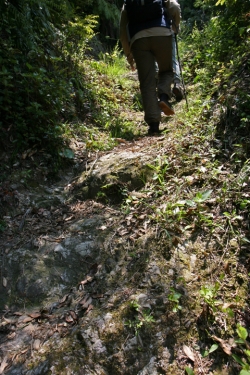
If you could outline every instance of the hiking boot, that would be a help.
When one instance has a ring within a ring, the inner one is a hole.
[[[182,100],[184,96],[183,88],[179,85],[180,84],[175,83],[173,88],[172,91],[173,94],[178,102]]]
[[[159,127],[159,122],[153,122],[149,124],[148,135],[152,135],[161,133],[160,132]]]
[[[169,98],[167,94],[161,94],[160,96],[160,100],[159,105],[162,111],[165,115],[170,116],[175,114],[175,113],[171,106],[169,102],[168,103]]]

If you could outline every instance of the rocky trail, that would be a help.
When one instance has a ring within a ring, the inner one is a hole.
[[[207,335],[208,325],[215,313],[211,307],[216,298],[208,300],[201,299],[200,289],[208,280],[211,285],[227,285],[216,301],[222,305],[228,303],[227,295],[232,292],[245,297],[248,291],[244,265],[239,258],[240,248],[233,237],[224,248],[221,230],[214,234],[193,230],[192,223],[184,232],[176,221],[157,220],[153,202],[166,213],[168,198],[174,190],[184,188],[177,174],[168,169],[169,186],[167,191],[153,190],[150,183],[157,178],[160,183],[160,173],[166,165],[155,162],[167,156],[178,161],[178,140],[174,139],[168,133],[158,137],[140,137],[134,141],[118,140],[118,146],[110,152],[91,152],[85,148],[84,143],[72,141],[75,157],[71,164],[59,171],[57,179],[48,173],[50,161],[49,155],[29,150],[20,157],[20,162],[8,168],[9,162],[3,154],[1,162],[6,164],[6,178],[0,192],[6,226],[0,237],[1,258],[0,269],[0,374],[13,375],[93,375],[121,375],[193,374],[237,374],[237,366],[233,365],[229,356],[234,344],[217,336],[218,328],[223,326],[226,330],[227,318],[219,314],[213,323],[214,337]],[[210,348],[213,343],[217,343],[216,351],[209,356],[200,354]],[[238,303],[230,306],[236,315],[241,305],[240,297]],[[205,144],[204,150],[200,150],[200,159],[209,158]],[[211,197],[208,203],[210,213],[216,201]],[[189,190],[191,178],[187,179],[188,173],[184,173]],[[239,317],[246,323],[247,315]],[[196,209],[191,206],[189,216]]]

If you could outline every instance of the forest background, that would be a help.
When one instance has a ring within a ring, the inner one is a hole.
[[[90,140],[93,127],[97,127],[96,131],[106,132],[108,148],[113,146],[112,136],[117,132],[126,137],[132,132],[127,129],[133,125],[124,119],[114,116],[129,95],[125,93],[122,78],[127,66],[121,52],[118,37],[119,18],[122,0],[90,0],[78,1],[70,0],[57,1],[43,0],[39,1],[31,0],[11,1],[5,0],[0,3],[1,22],[0,57],[1,74],[0,89],[0,118],[1,147],[13,148],[13,155],[30,147],[45,148],[57,158],[65,148],[67,143],[67,133],[74,131],[81,132]],[[218,98],[234,115],[243,135],[249,123],[249,95],[235,80],[233,85],[226,84],[247,61],[249,46],[249,26],[250,8],[249,1],[243,0],[180,0],[182,11],[182,30],[178,40],[185,84],[198,83],[203,97],[209,108],[215,105]],[[112,68],[113,93],[104,89],[106,78],[102,80],[102,74]],[[249,142],[244,138],[244,149],[248,149]],[[120,98],[121,91],[124,99]]]

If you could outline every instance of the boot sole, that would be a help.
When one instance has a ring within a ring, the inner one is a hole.
[[[174,110],[167,105],[164,101],[160,101],[159,103],[160,109],[161,107],[162,113],[163,111],[165,115],[170,116],[175,114]]]

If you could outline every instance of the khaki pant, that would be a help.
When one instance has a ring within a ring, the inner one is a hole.
[[[145,115],[144,118],[148,124],[160,121],[161,117],[161,111],[158,104],[157,92],[158,90],[158,97],[164,93],[171,97],[171,84],[173,80],[172,57],[172,36],[153,36],[151,37],[145,37],[138,39],[132,44],[131,48],[138,72],[140,87]],[[156,75],[155,62],[157,62],[159,68],[157,90],[156,89]]]

